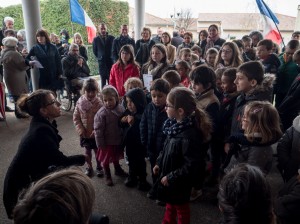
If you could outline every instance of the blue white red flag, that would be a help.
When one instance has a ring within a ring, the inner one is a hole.
[[[275,24],[279,24],[279,22],[276,16],[275,15],[263,0],[256,0],[258,7],[264,19],[265,23],[264,32],[263,32],[265,40],[266,39],[270,39],[278,44],[280,44],[282,41],[280,33]]]
[[[70,0],[70,4],[71,20],[72,22],[80,24],[87,27],[88,38],[88,42],[91,43],[96,35],[96,28],[91,19],[84,10],[79,3],[78,0]]]

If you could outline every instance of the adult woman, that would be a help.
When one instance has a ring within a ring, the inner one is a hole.
[[[166,48],[167,52],[167,61],[169,64],[173,64],[175,62],[176,48],[176,47],[171,44],[171,37],[169,33],[168,32],[164,32],[163,34],[162,32],[162,36],[161,40],[162,44],[164,44]]]
[[[88,60],[87,51],[87,50],[83,43],[82,37],[80,33],[75,33],[73,39],[73,43],[77,44],[79,47],[79,52],[80,56],[82,56],[86,61]]]
[[[54,93],[49,90],[39,89],[28,96],[24,94],[18,101],[18,105],[20,109],[33,117],[28,131],[22,139],[18,151],[8,169],[4,182],[4,186],[3,199],[7,214],[9,218],[12,218],[12,212],[17,202],[19,192],[24,188],[28,187],[31,182],[39,179],[50,172],[56,167],[65,167],[77,164],[82,166],[85,162],[85,155],[65,156],[59,149],[59,144],[62,139],[57,130],[55,119],[61,115],[60,108],[60,104],[56,101]]]
[[[40,72],[39,81],[39,88],[45,89],[49,89],[54,91],[63,87],[63,81],[58,78],[62,75],[62,69],[61,60],[57,49],[54,45],[50,43],[50,40],[47,31],[43,29],[39,29],[36,34],[36,38],[37,44],[33,46],[30,50],[28,54],[26,58],[27,63],[35,58],[42,64],[43,68],[39,68],[39,74]]]
[[[27,76],[26,71],[29,67],[25,63],[24,59],[20,53],[16,51],[18,40],[14,37],[7,37],[3,39],[4,48],[1,52],[1,60],[3,64],[3,70],[5,82],[8,90],[16,103],[21,94],[28,93]],[[28,117],[18,111],[16,106],[15,111],[15,116],[18,118],[25,118]],[[30,65],[34,64],[30,61]]]
[[[135,47],[136,57],[136,62],[138,62],[141,67],[148,61],[150,55],[150,51],[152,47],[155,43],[155,41],[150,39],[151,37],[151,31],[149,28],[145,27],[144,26],[141,33],[142,39],[137,40],[136,43]]]
[[[185,32],[183,36],[184,40],[181,45],[178,46],[177,51],[177,56],[178,58],[181,49],[184,48],[189,48],[191,49],[194,45],[193,38],[193,34],[190,32]]]
[[[218,25],[213,24],[209,26],[208,31],[208,35],[207,39],[202,41],[200,46],[205,55],[206,52],[209,48],[214,47],[220,48],[225,42],[225,40],[219,37]]]
[[[169,69],[169,65],[167,62],[166,48],[164,45],[160,44],[155,44],[151,49],[149,61],[145,64],[141,70],[141,75],[146,74],[151,74],[152,76],[152,80],[158,79],[159,78]]]

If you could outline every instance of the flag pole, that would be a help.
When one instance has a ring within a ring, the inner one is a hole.
[[[273,16],[271,16],[271,18],[276,27],[277,31],[278,31],[282,41],[282,43],[285,49],[285,46],[283,38],[279,29],[276,22],[274,21]],[[265,7],[270,15],[272,15],[268,7]],[[262,1],[266,6],[266,3],[262,0]]]
[[[69,9],[70,13],[71,22],[72,36],[74,33],[74,31],[72,19],[71,8],[71,4],[70,0],[69,1],[69,5],[70,11]]]

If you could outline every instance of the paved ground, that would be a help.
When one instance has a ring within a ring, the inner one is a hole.
[[[161,223],[164,211],[164,208],[155,204],[155,202],[147,198],[145,192],[141,192],[136,189],[128,189],[123,184],[124,179],[113,176],[115,187],[109,187],[105,185],[103,179],[95,177],[92,178],[96,191],[96,196],[95,211],[107,214],[110,218],[112,224],[138,224],[142,223],[151,224],[156,224]],[[7,168],[16,152],[20,140],[26,131],[30,123],[30,119],[24,119],[20,120],[15,118],[13,113],[7,113],[7,126],[4,122],[0,122],[0,179],[2,180],[0,186],[0,224],[12,223],[7,219],[2,200],[3,182]],[[212,200],[216,196],[216,191],[206,191],[203,197],[197,201],[191,204],[191,223],[196,224],[209,224],[218,222],[220,215],[217,205],[216,200]],[[61,145],[61,150],[68,155],[83,153],[79,145],[79,140],[76,134],[73,126],[71,113],[65,113],[57,120],[59,131],[63,138]],[[281,183],[281,179],[274,168],[269,177],[275,194],[278,188]],[[123,163],[123,167],[127,170],[127,166]]]

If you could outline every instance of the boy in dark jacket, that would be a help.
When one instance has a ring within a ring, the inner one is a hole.
[[[134,88],[127,92],[125,96],[126,105],[126,109],[121,119],[121,125],[124,131],[124,137],[123,144],[126,148],[126,154],[128,158],[129,164],[129,176],[125,182],[125,186],[130,187],[135,187],[138,183],[138,190],[150,190],[150,184],[146,180],[146,162],[145,164],[146,148],[142,144],[140,138],[140,131],[139,127],[142,115],[144,111],[146,104],[146,98],[145,94],[142,89],[138,88]]]
[[[140,127],[141,143],[146,147],[148,156],[150,161],[152,174],[153,183],[157,182],[156,181],[157,177],[153,175],[153,168],[156,164],[156,160],[161,150],[162,150],[164,141],[166,137],[162,131],[162,127],[164,123],[167,118],[167,114],[165,110],[166,100],[167,94],[169,93],[170,89],[168,82],[160,78],[161,79],[154,80],[150,88],[151,97],[153,101],[147,105],[141,119]]]

